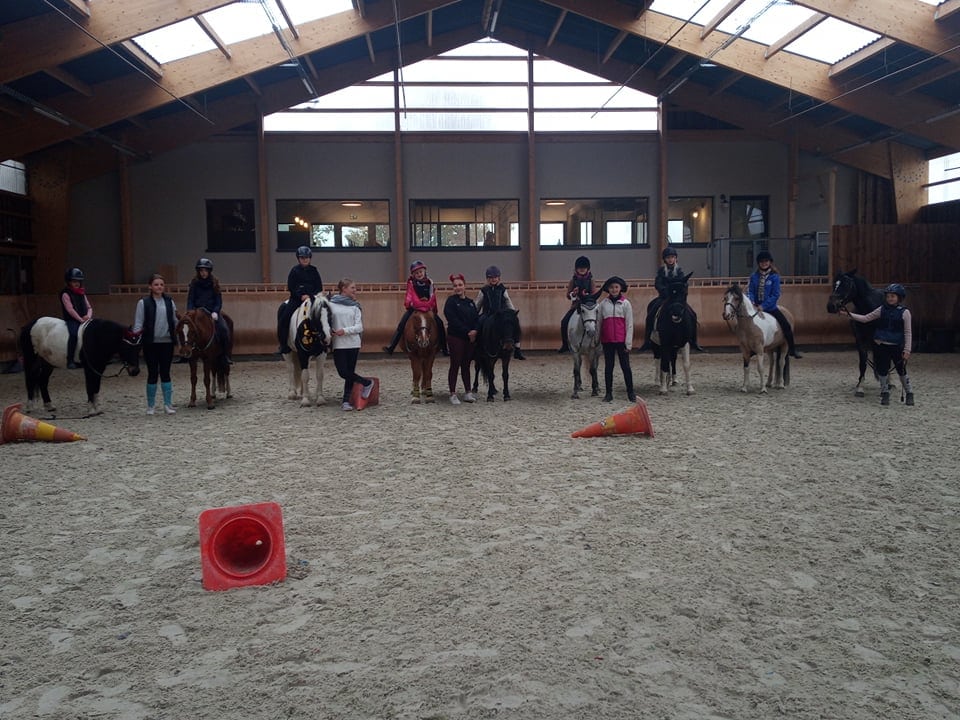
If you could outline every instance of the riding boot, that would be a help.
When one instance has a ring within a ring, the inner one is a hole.
[[[880,378],[881,397],[880,404],[886,406],[890,404],[889,375],[885,375]]]
[[[394,352],[396,346],[399,342],[403,331],[403,327],[401,324],[396,330],[389,344],[382,348],[385,353],[392,355]]]
[[[696,313],[690,310],[693,320],[693,335],[691,343],[691,347],[698,352],[707,352],[705,348],[700,345],[698,339],[698,333],[699,327]]]
[[[232,344],[225,329],[221,328],[218,332],[218,338],[220,341],[223,352],[223,360],[226,365],[233,365],[232,354]]]
[[[75,355],[77,343],[77,336],[76,332],[71,332],[68,337],[67,354],[67,369],[77,369],[78,365],[75,361]]]
[[[514,359],[519,360],[526,360],[526,358],[522,353],[519,345],[515,345],[514,350]]]
[[[174,414],[176,411],[173,406],[172,401],[172,382],[161,382],[161,387],[164,405],[164,409],[167,414]]]
[[[157,383],[146,383],[146,395],[147,405],[146,414],[153,415],[155,411],[155,404],[157,387]]]
[[[781,326],[788,344],[788,354],[795,359],[800,359],[804,356],[796,347],[792,328],[789,322],[784,321]]]
[[[637,397],[633,387],[632,378],[627,383],[627,397],[630,402],[637,402]]]
[[[911,380],[907,374],[900,377],[902,385],[905,395],[905,404],[908,406],[914,406],[915,403]]]
[[[653,347],[651,339],[653,328],[653,317],[648,316],[645,324],[644,343],[634,351],[639,353],[653,350]]]

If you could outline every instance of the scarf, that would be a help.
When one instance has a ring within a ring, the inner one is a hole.
[[[765,280],[772,273],[772,268],[765,271],[758,270],[758,275],[759,279],[757,292],[758,306],[763,304],[765,292]]]
[[[85,288],[81,286],[76,288],[71,286],[67,286],[68,291],[73,294],[82,296],[85,295]]]
[[[336,294],[331,297],[329,301],[336,304],[347,306],[356,307],[360,307],[360,303],[356,300],[347,296],[339,294]]]

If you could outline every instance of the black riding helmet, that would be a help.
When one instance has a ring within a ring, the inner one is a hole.
[[[213,264],[211,260],[207,258],[199,258],[196,263],[195,268],[196,270],[205,269],[209,270],[212,274],[213,268]]]
[[[757,253],[756,260],[758,263],[762,261],[767,260],[773,262],[773,256],[769,251],[763,250]]]
[[[890,293],[896,294],[900,297],[901,301],[905,298],[907,293],[905,288],[902,284],[898,283],[894,283],[887,286],[884,291],[885,294]]]
[[[591,266],[589,258],[585,256],[579,256],[575,262],[575,269],[585,268],[589,270]]]
[[[64,277],[66,282],[69,282],[73,280],[84,281],[85,277],[84,273],[78,267],[74,267],[66,270]]]
[[[666,247],[662,252],[662,260],[666,260],[669,256],[678,257],[678,253],[675,249],[671,247]]]
[[[312,251],[310,247],[304,245],[298,247],[296,251],[296,256],[299,260],[299,258],[312,258]]]

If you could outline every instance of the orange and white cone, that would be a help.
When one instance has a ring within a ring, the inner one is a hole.
[[[580,438],[599,437],[615,435],[645,434],[653,438],[654,432],[646,406],[643,400],[638,399],[635,405],[629,409],[609,416],[602,421],[591,424],[571,434],[572,438]]]
[[[35,419],[20,412],[22,404],[18,403],[7,407],[4,411],[0,428],[0,444],[8,442],[23,441],[69,442],[87,439],[76,433],[61,429],[51,424]]]

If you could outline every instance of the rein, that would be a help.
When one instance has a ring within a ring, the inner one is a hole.
[[[210,348],[216,336],[216,332],[214,330],[211,334],[209,339],[204,347],[199,348],[196,342],[192,341],[186,346],[191,348],[191,352],[197,351],[195,352],[203,353]],[[184,324],[192,328],[195,336],[200,333],[193,322],[185,319]]]

